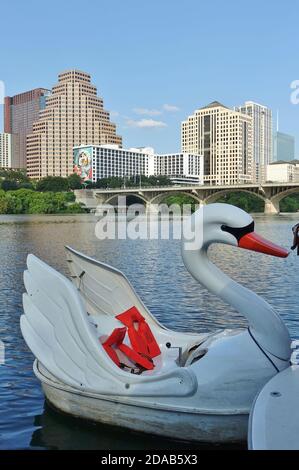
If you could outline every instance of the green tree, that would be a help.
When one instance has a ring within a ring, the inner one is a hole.
[[[150,176],[148,177],[144,175],[135,175],[128,177],[114,177],[98,179],[94,186],[97,188],[120,188],[124,186],[128,187],[139,187],[141,183],[141,187],[161,186],[165,186],[172,185],[171,181],[168,177],[164,176]]]
[[[299,194],[293,194],[295,195],[288,196],[280,201],[280,211],[283,212],[297,212],[299,209]]]
[[[66,202],[75,202],[76,198],[74,193],[71,191],[67,192],[64,193],[64,198]]]
[[[46,192],[56,192],[67,191],[69,188],[67,179],[62,177],[56,176],[50,176],[43,178],[37,182],[36,189],[37,191]]]
[[[4,190],[0,190],[0,214],[6,214],[7,212],[8,207],[8,203],[6,197],[6,192],[5,194]]]
[[[79,203],[74,203],[67,206],[65,212],[68,213],[85,213],[86,211],[83,206]]]
[[[14,191],[9,191],[11,192],[8,192],[6,197],[7,205],[7,213],[12,214],[20,214],[24,213],[24,209],[23,207],[22,200],[14,194]]]
[[[0,171],[0,177],[5,178],[3,179],[13,180],[17,182],[18,183],[29,182],[29,179],[26,174],[26,171],[22,169],[18,170],[16,170],[5,168],[1,168]]]
[[[11,214],[20,214],[24,213],[33,214],[44,213],[42,214],[63,213],[81,213],[86,211],[80,204],[74,202],[75,198],[73,193],[65,192],[39,192],[29,189],[23,188],[12,191],[8,191],[0,190],[0,214],[10,213]]]
[[[17,189],[18,185],[17,182],[11,179],[3,179],[1,183],[1,189],[5,190],[3,191],[8,191]]]
[[[242,192],[238,192],[236,191],[223,196],[219,198],[216,202],[220,202],[234,205],[248,212],[264,212],[264,202],[259,198],[253,194]]]
[[[32,183],[34,182],[28,181],[30,182],[26,182],[20,183],[18,184],[18,188],[20,189],[24,188],[25,189],[30,189],[34,190],[35,188],[34,184]]]
[[[82,188],[82,184],[81,179],[79,175],[75,173],[71,174],[73,175],[68,176],[67,180],[69,189],[73,190],[77,189],[81,189]]]
[[[185,205],[191,205],[191,211],[193,212],[196,208],[196,201],[190,196],[183,194],[173,194],[175,195],[170,195],[165,198],[162,202],[166,203],[169,206],[173,205],[173,204],[182,206]]]
[[[95,185],[97,189],[98,188],[119,188],[123,186],[124,184],[124,179],[120,177],[109,177],[111,178],[106,178],[98,179]]]

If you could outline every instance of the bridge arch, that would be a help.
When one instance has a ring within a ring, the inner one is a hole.
[[[122,193],[110,195],[105,201],[104,204],[112,204],[114,199],[117,201],[119,197],[133,198],[133,197],[137,200],[136,203],[140,201],[141,202],[145,204],[143,205],[147,205],[149,201],[143,196],[137,193],[133,193],[129,192],[131,193]]]
[[[177,191],[171,190],[173,191],[165,191],[158,194],[157,194],[150,199],[150,204],[159,204],[167,197],[177,195],[184,195],[192,198],[196,203],[200,204],[202,203],[202,199],[197,195],[191,192],[178,190]]]
[[[266,203],[267,198],[261,194],[247,189],[233,188],[229,188],[231,189],[227,189],[216,191],[205,198],[203,202],[206,204],[210,204],[215,202],[221,197],[229,194],[238,192],[242,193],[246,193],[252,195],[253,195],[260,199],[265,203]]]
[[[289,189],[278,192],[277,194],[271,197],[271,201],[276,205],[279,207],[279,203],[286,197],[296,193],[299,194],[299,187],[292,187],[294,188],[289,188]]]

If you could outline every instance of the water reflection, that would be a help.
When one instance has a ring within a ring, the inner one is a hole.
[[[85,253],[120,269],[126,274],[152,313],[167,326],[173,329],[211,331],[218,328],[245,326],[246,322],[243,317],[202,288],[186,271],[181,258],[179,240],[124,241],[97,240],[94,235],[95,218],[91,215],[74,216],[0,216],[0,251],[1,259],[0,282],[0,338],[6,345],[6,363],[0,367],[0,448],[28,448],[75,449],[158,448],[179,449],[185,445],[136,434],[104,426],[94,425],[63,416],[44,406],[44,398],[39,384],[32,372],[33,356],[23,341],[19,326],[19,318],[22,312],[21,294],[24,290],[22,278],[27,253],[32,252],[62,272],[67,273],[64,250],[64,245],[68,244]],[[299,338],[299,317],[297,309],[299,294],[297,286],[298,259],[294,254],[285,260],[243,250],[219,245],[211,248],[211,259],[231,277],[266,298],[282,316],[294,338]],[[256,230],[267,238],[289,248],[292,238],[290,227],[294,224],[295,216],[266,218],[262,216],[256,217]]]

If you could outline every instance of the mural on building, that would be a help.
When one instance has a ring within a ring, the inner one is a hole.
[[[92,148],[90,148],[86,147],[86,148],[75,149],[74,154],[74,172],[78,174],[83,182],[91,181],[92,177]]]

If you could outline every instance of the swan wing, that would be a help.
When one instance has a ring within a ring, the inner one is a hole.
[[[27,291],[23,295],[23,301],[24,313],[21,317],[21,330],[27,344],[38,360],[54,375],[63,382],[72,386],[81,387],[92,389],[98,386],[107,359],[103,349],[97,337],[97,333],[94,326],[89,323],[81,298],[75,287],[69,280],[36,257],[30,254],[27,259],[27,269],[24,273],[24,283]]]
[[[35,256],[31,254],[27,258],[27,269],[24,273],[24,282],[26,291],[23,295],[23,301],[24,313],[21,317],[21,328],[24,339],[31,350],[40,363],[55,377],[62,383],[78,389],[111,395],[168,396],[184,396],[194,392],[197,383],[192,373],[176,366],[165,373],[149,376],[141,376],[127,373],[115,366],[100,344],[95,326],[89,322],[85,307],[80,293],[71,281]],[[116,287],[113,293],[118,292]],[[130,388],[126,387],[129,382]]]
[[[152,325],[158,326],[158,329],[164,329],[151,314],[147,308],[143,303],[126,277],[122,272],[106,264],[95,260],[69,247],[66,247],[68,262],[72,280],[86,302],[86,308],[98,313],[113,317],[121,313],[134,306],[138,309],[145,319]]]

